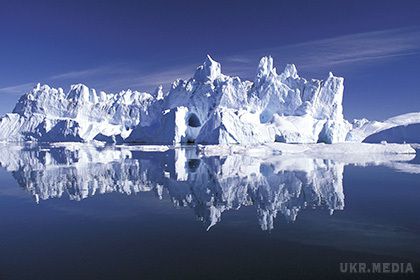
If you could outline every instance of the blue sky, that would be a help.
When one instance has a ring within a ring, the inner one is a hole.
[[[420,70],[420,1],[355,0],[349,1],[216,1],[17,1],[0,1],[0,114],[11,111],[18,97],[38,82],[45,83],[68,90],[71,84],[81,82],[100,90],[115,91],[130,88],[149,92],[159,84],[167,84],[177,78],[187,78],[192,76],[196,66],[200,64],[208,53],[222,64],[222,72],[253,80],[259,58],[264,55],[273,55],[277,69],[283,69],[286,63],[295,63],[301,76],[308,78],[326,78],[329,71],[345,77],[344,113],[348,119],[364,117],[380,119],[407,112],[420,111],[420,90],[417,82]]]

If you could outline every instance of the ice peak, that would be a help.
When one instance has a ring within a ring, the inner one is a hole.
[[[49,85],[45,84],[37,83],[35,87],[32,90],[32,92],[40,92],[42,91],[47,92],[51,90],[49,89],[52,89]]]
[[[70,90],[70,92],[76,91],[78,92],[88,89],[86,90],[90,89],[85,85],[81,83],[77,83],[79,84],[75,84],[71,85]]]
[[[67,96],[67,99],[72,101],[85,102],[91,101],[92,102],[97,102],[97,97],[96,92],[94,89],[90,90],[86,85],[80,83],[78,84],[71,85],[71,88]]]
[[[212,57],[208,54],[207,53],[205,63],[213,64],[214,63],[218,63],[216,61],[212,59]]]
[[[197,67],[196,71],[194,75],[194,79],[201,82],[211,81],[212,82],[218,77],[221,75],[221,64],[212,59],[210,55],[207,55],[205,60],[203,64]]]
[[[274,68],[273,59],[271,56],[265,56],[261,58],[257,69],[256,81],[259,81],[267,77],[271,74],[273,74],[277,75],[276,70],[276,68]]]
[[[289,77],[293,78],[294,79],[298,77],[296,66],[293,64],[287,64],[284,70],[284,72],[283,72],[286,78]]]
[[[155,89],[154,96],[157,100],[165,99],[164,98],[164,96],[163,87],[164,86],[160,85]]]

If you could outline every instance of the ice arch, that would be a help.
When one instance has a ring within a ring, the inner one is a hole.
[[[192,113],[191,113],[188,118],[188,126],[193,127],[201,127],[201,123],[199,119],[196,114]]]

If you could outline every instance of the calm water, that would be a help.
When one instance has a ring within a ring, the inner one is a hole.
[[[160,152],[142,151],[138,147],[114,148],[97,148],[86,146],[49,147],[27,146],[0,146],[0,279],[313,279],[370,279],[416,278],[420,272],[420,161],[412,156],[321,159],[277,156],[264,159],[237,155],[218,157],[207,157],[197,154],[195,148],[179,149]],[[386,274],[374,275],[340,273],[339,262],[412,262],[415,274]]]

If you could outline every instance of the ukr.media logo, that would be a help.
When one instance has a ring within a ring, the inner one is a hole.
[[[386,273],[403,274],[414,273],[413,267],[411,263],[363,263],[365,262],[357,263],[349,263],[345,262],[340,264],[340,272],[343,273]]]

